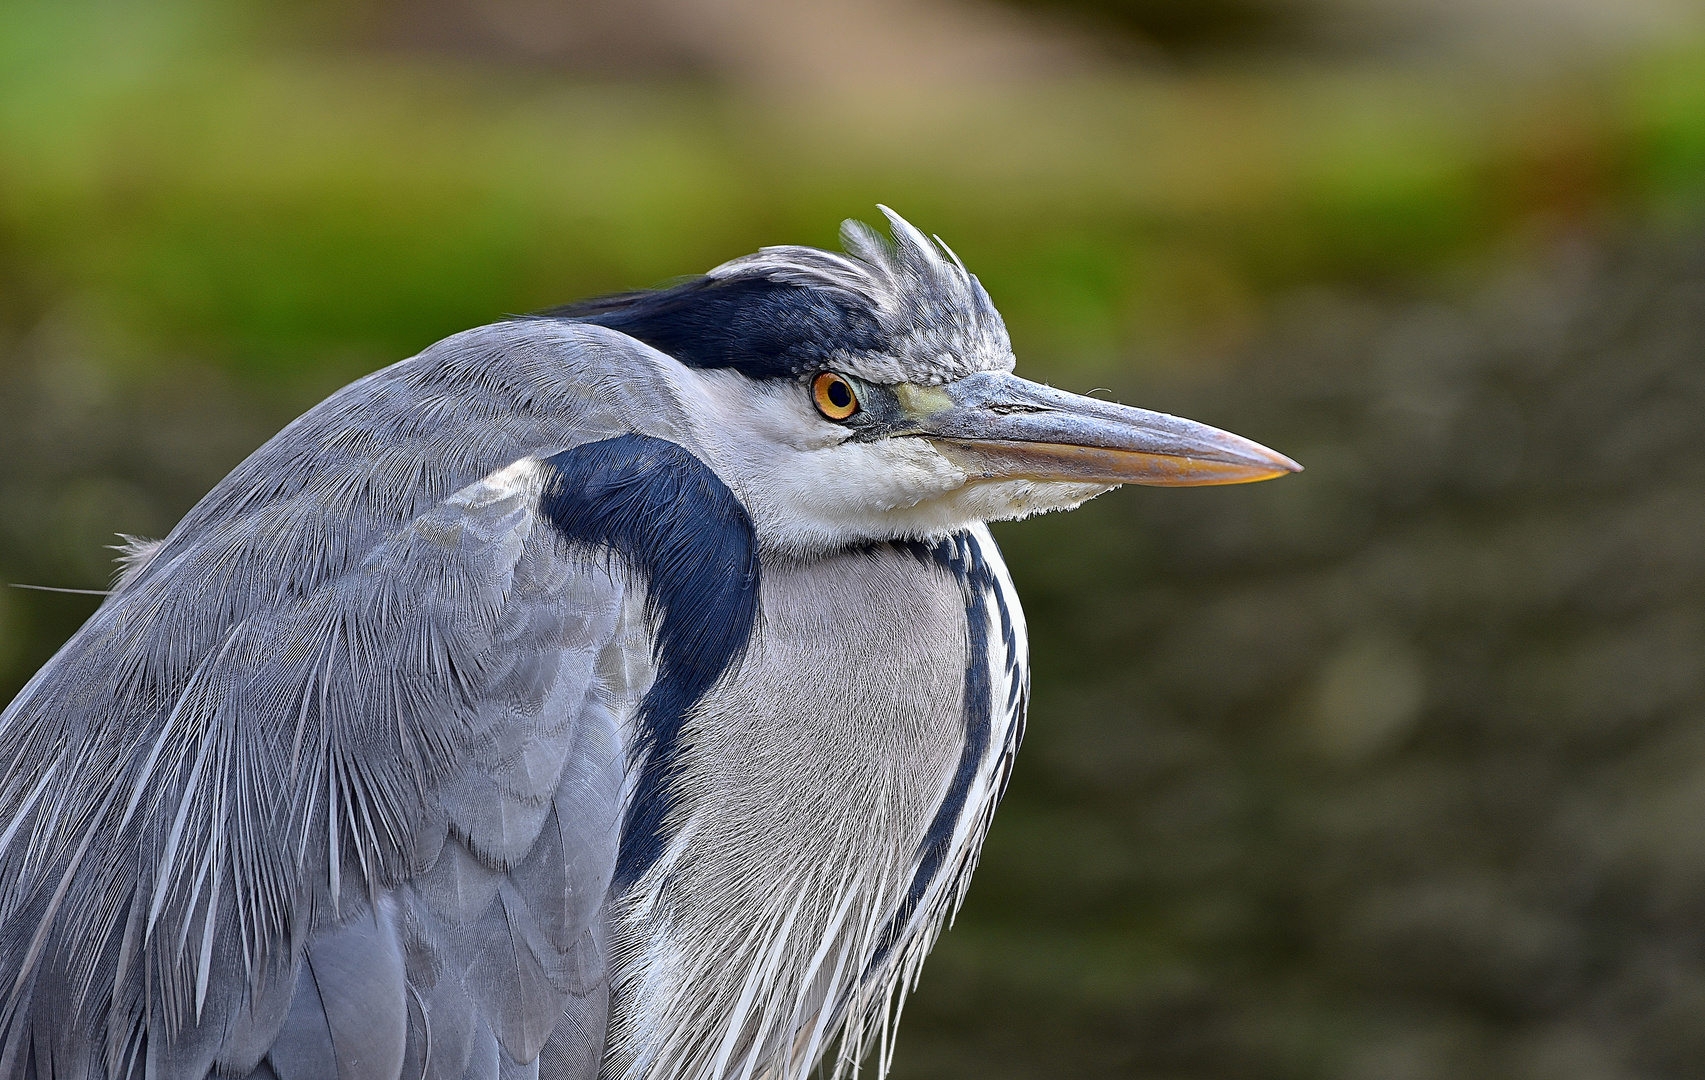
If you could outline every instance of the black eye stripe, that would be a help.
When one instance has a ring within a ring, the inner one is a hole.
[[[753,379],[790,378],[817,368],[831,355],[881,355],[891,348],[870,304],[841,293],[754,277],[719,278],[699,277],[668,289],[615,295],[549,310],[541,316],[593,323],[623,332],[694,368],[732,368]]]

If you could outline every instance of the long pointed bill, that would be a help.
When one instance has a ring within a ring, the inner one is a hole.
[[[901,387],[901,405],[943,454],[978,478],[1164,486],[1192,486],[1249,483],[1301,471],[1298,463],[1251,440],[1190,420],[1063,392],[1004,373],[981,372],[941,387]]]

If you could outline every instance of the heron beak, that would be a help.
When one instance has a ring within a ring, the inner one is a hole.
[[[896,386],[901,406],[942,454],[977,479],[1168,486],[1224,485],[1260,481],[1303,470],[1294,460],[1250,440],[1194,421],[1064,392],[1002,372],[981,372],[942,386]]]

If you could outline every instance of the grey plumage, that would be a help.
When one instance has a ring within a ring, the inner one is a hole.
[[[596,907],[583,899],[610,875],[615,841],[585,823],[613,829],[622,750],[614,728],[633,695],[591,678],[600,654],[622,629],[625,580],[600,566],[568,567],[519,495],[454,497],[454,490],[540,447],[566,445],[625,418],[572,390],[576,371],[551,353],[635,348],[598,329],[511,324],[470,335],[343,392],[278,436],[211,493],[21,695],[0,724],[10,826],[27,828],[3,850],[7,1043],[0,1074],[17,1070],[33,1001],[70,1007],[48,1025],[66,1045],[100,1036],[115,1074],[141,1027],[173,1034],[147,1042],[161,1076],[200,1075],[214,1062],[241,1010],[264,1030],[267,998],[327,982],[294,975],[326,965],[340,946],[315,944],[325,934],[360,944],[375,971],[400,972],[405,947],[423,973],[445,971],[486,991],[480,1002],[421,980],[467,1032],[439,1055],[465,1055],[476,1035],[532,1059],[543,1040],[538,1015],[600,980],[576,969]],[[325,1000],[318,1020],[289,1012],[280,1080],[316,1075],[301,1050],[403,1020],[409,994],[381,980],[361,1001]],[[536,861],[563,849],[561,817],[575,829],[576,903],[564,903],[568,858],[542,870],[527,862],[549,820],[555,832]],[[265,1034],[233,1042],[219,1066],[236,1072],[273,1041]],[[62,1003],[34,986],[47,974],[78,984]],[[53,769],[66,786],[34,793],[25,784]],[[555,871],[556,904],[527,905]],[[360,408],[355,399],[408,402],[395,412]],[[365,938],[347,927],[390,911]]]
[[[1023,615],[983,519],[1071,505],[1143,472],[1136,435],[1127,459],[1059,474],[958,463],[965,417],[931,436],[958,377],[1011,367],[1004,329],[977,281],[897,218],[894,249],[855,229],[851,256],[772,248],[673,293],[601,306],[600,314],[514,321],[463,333],[343,389],[287,427],[229,475],[158,545],[129,542],[113,595],[0,716],[0,1078],[252,1076],[288,1080],[498,1077],[801,1077],[839,1038],[841,1071],[877,1044],[884,1070],[901,998],[968,879],[1020,738],[1027,681]],[[843,424],[812,411],[806,379],[845,368],[867,407]],[[1200,460],[1271,476],[1277,455],[1204,427]],[[803,347],[790,329],[826,311],[858,335]],[[683,340],[683,317],[727,359],[664,355],[644,342]]]

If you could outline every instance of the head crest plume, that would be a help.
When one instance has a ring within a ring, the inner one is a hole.
[[[880,348],[851,347],[824,360],[875,382],[940,384],[980,370],[1010,370],[1014,365],[1010,341],[1002,319],[983,287],[939,237],[932,240],[886,206],[879,207],[891,226],[891,242],[863,222],[847,219],[840,230],[845,254],[802,246],[772,246],[711,269],[707,277],[721,281],[758,279],[832,293],[870,314],[879,329]]]

